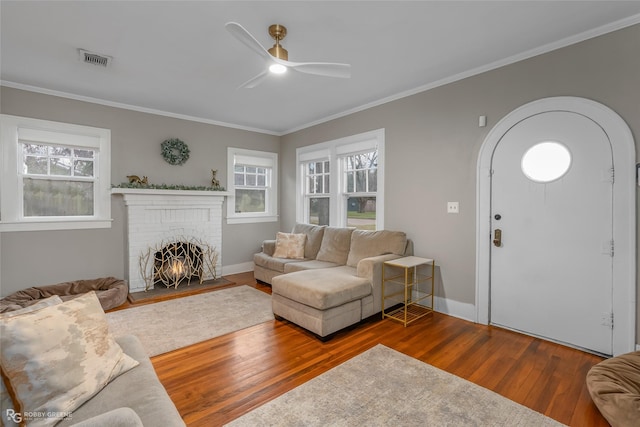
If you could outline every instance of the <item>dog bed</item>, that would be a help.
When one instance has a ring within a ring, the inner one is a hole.
[[[87,280],[81,280],[37,287],[33,287],[21,290],[7,296],[0,300],[0,313],[19,309],[33,304],[42,299],[57,295],[64,301],[75,298],[80,295],[91,291],[95,291],[104,311],[114,308],[122,304],[126,301],[128,293],[128,284],[123,280],[111,277]]]
[[[587,375],[586,381],[589,392],[594,402],[602,414],[613,427],[640,426],[640,351],[635,351],[605,360],[592,367]]]

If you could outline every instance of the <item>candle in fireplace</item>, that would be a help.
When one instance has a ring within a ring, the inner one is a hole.
[[[178,258],[172,258],[168,270],[168,276],[174,281],[179,280],[184,277],[185,277],[186,273],[185,262],[184,258],[180,257]]]

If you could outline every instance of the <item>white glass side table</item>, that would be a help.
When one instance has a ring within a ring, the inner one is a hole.
[[[405,327],[410,323],[428,314],[433,313],[434,303],[434,282],[435,260],[413,256],[408,256],[384,262],[382,269],[382,318],[390,318],[403,323]],[[385,306],[390,302],[390,307]]]

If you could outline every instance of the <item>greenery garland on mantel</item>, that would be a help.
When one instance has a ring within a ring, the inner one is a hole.
[[[112,185],[112,188],[126,188],[145,189],[168,190],[176,190],[199,191],[226,191],[224,187],[200,186],[175,185],[159,184],[151,184],[129,183],[120,183],[122,184]]]

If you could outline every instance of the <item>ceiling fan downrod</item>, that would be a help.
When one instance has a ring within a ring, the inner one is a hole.
[[[270,26],[268,31],[272,38],[274,38],[276,42],[268,51],[271,55],[277,58],[284,60],[288,60],[288,51],[280,45],[280,41],[286,36],[287,32],[286,27],[279,24],[275,24]]]

